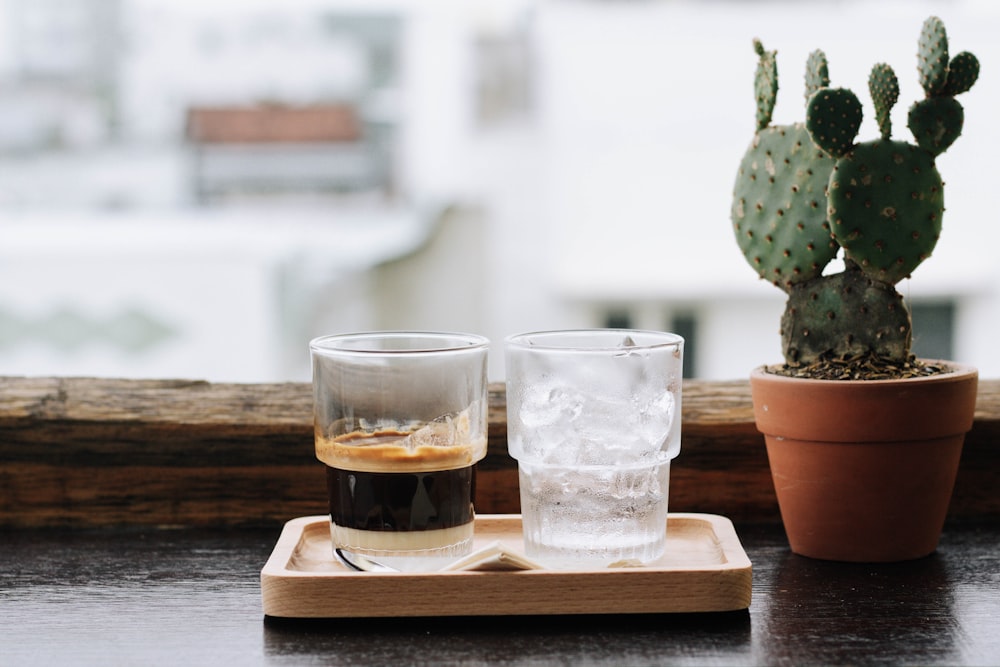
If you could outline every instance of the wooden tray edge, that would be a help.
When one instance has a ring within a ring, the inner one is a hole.
[[[544,570],[513,572],[457,572],[377,575],[353,574],[347,580],[344,573],[327,573],[291,570],[286,568],[307,526],[329,520],[323,515],[301,517],[288,521],[260,575],[264,615],[279,618],[412,617],[425,616],[481,616],[714,612],[737,611],[750,607],[752,592],[752,565],[743,548],[731,520],[718,514],[672,513],[667,520],[706,522],[710,525],[726,560],[721,565],[688,569],[666,568],[605,570],[581,573]],[[332,596],[318,589],[362,576],[371,598],[404,599],[430,598],[429,602],[413,604],[405,608],[373,607],[352,608],[348,600],[352,597],[342,584]],[[447,604],[436,604],[435,597],[417,594],[430,581],[451,581]],[[581,576],[612,584],[616,595],[580,594]],[[518,514],[477,516],[477,521],[520,519]],[[538,595],[538,586],[527,577],[544,577],[546,593]],[[464,600],[455,594],[458,585],[472,593]],[[664,591],[661,597],[649,596],[650,589]]]

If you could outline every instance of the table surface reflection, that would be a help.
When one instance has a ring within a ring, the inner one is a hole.
[[[992,524],[949,524],[937,553],[919,561],[890,565],[837,564],[791,555],[779,525],[737,525],[738,532],[754,567],[753,601],[749,610],[719,614],[557,617],[510,617],[300,621],[265,618],[261,612],[259,573],[281,529],[198,530],[109,529],[74,532],[43,530],[13,531],[0,534],[0,637],[4,664],[229,664],[233,665],[327,663],[346,665],[538,665],[542,664],[635,665],[682,664],[701,665],[902,664],[971,665],[1000,664],[1000,527]]]

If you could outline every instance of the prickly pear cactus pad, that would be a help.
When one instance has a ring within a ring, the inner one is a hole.
[[[944,90],[947,81],[949,58],[949,49],[946,31],[943,23],[938,17],[930,17],[923,23],[918,43],[918,68],[921,85],[930,97]]]
[[[905,358],[911,341],[909,315],[901,297],[890,285],[868,278],[858,271],[846,271],[797,285],[791,291],[787,307],[781,321],[781,334],[784,346],[792,362],[826,356],[837,360],[860,358],[870,355],[880,358]]]
[[[828,67],[828,63],[825,54],[822,50],[817,49],[810,53],[807,60],[805,79],[806,84],[805,91],[805,99],[807,104],[814,93],[823,88],[828,87],[830,83]]]
[[[968,52],[960,52],[949,62],[946,84],[942,96],[952,97],[968,91],[978,79],[980,68],[979,60],[972,54]]]
[[[942,180],[931,155],[917,146],[892,140],[879,140],[859,145],[849,154],[838,160],[830,180],[828,211],[831,233],[848,258],[857,263],[867,275],[893,285],[907,276],[925,259],[929,257],[939,238],[944,207]]]
[[[936,97],[922,100],[911,107],[908,113],[908,126],[919,146],[932,155],[937,155],[945,151],[960,136],[964,121],[964,109],[958,101],[950,97]]]
[[[926,97],[912,104],[906,118],[916,143],[892,139],[891,112],[901,92],[894,68],[885,62],[874,65],[867,80],[880,136],[861,143],[856,139],[863,121],[863,105],[852,90],[831,87],[826,56],[818,49],[808,56],[805,75],[806,121],[784,126],[770,126],[778,88],[776,54],[754,40],[758,63],[755,75],[756,133],[739,166],[733,193],[731,221],[739,247],[757,275],[787,292],[786,308],[780,326],[785,368],[800,376],[805,368],[824,369],[834,363],[841,378],[845,367],[858,361],[857,368],[898,368],[903,375],[925,366],[911,357],[912,334],[909,310],[895,286],[932,255],[941,234],[944,209],[944,185],[934,160],[961,135],[965,112],[955,96],[969,90],[978,78],[981,66],[975,56],[965,51],[951,58],[944,23],[935,16],[924,21],[918,41],[918,79]],[[842,252],[844,268],[840,273],[829,271],[830,262]],[[814,375],[827,378],[825,369]]]
[[[767,127],[756,134],[740,165],[731,215],[738,244],[751,266],[757,270],[759,276],[786,290],[793,284],[818,276],[837,253],[837,245],[831,240],[826,211],[827,205],[826,191],[834,161],[814,145],[803,125]]]
[[[757,111],[756,116],[758,129],[762,129],[770,123],[775,103],[778,85],[776,58],[776,51],[765,51],[761,41],[754,39],[754,49],[759,57],[755,78],[755,93],[757,105]]]
[[[863,114],[861,103],[852,91],[845,89],[825,89],[817,92],[810,99],[807,105],[807,129],[815,143],[835,157],[843,156],[850,151],[853,146],[856,135],[862,124]]]
[[[754,40],[754,48],[759,57],[755,78],[755,91],[757,103],[757,131],[741,162],[735,184],[731,215],[735,236],[744,256],[759,276],[787,291],[793,284],[816,277],[835,256],[838,250],[830,235],[826,211],[826,190],[834,163],[832,158],[815,145],[802,123],[779,126],[769,126],[778,87],[775,51],[765,51],[759,40]],[[806,90],[819,90],[829,82],[824,53],[817,51],[810,55],[806,75]]]

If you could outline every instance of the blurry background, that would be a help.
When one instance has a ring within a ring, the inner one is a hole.
[[[894,114],[894,137],[907,140],[906,110],[921,94],[915,71],[917,37],[924,18],[935,13],[946,22],[953,52],[972,50],[982,61],[982,79],[961,100],[967,111],[964,135],[937,162],[947,184],[945,230],[936,254],[899,287],[914,308],[918,354],[973,362],[985,377],[1000,377],[1000,350],[993,344],[1000,321],[999,231],[994,209],[1000,92],[1000,4],[989,0],[914,1],[618,0],[505,0],[392,2],[333,0],[0,0],[0,374],[197,378],[241,382],[308,381],[308,340],[316,335],[363,329],[450,329],[479,333],[492,338],[491,379],[503,379],[502,338],[520,331],[559,327],[628,326],[673,330],[687,337],[687,376],[711,379],[744,378],[753,366],[778,360],[782,292],[758,280],[740,255],[729,226],[730,197],[737,166],[754,130],[752,37],[778,52],[780,85],[775,123],[797,122],[805,115],[802,77],[809,50],[826,51],[833,85],[853,87],[865,104],[864,140],[877,135],[865,81],[873,63],[886,61],[896,69],[903,92]]]

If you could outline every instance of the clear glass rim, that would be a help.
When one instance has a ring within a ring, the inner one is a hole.
[[[519,350],[538,350],[556,352],[614,352],[622,350],[621,343],[625,336],[633,336],[637,338],[628,349],[641,350],[648,350],[664,348],[678,348],[685,340],[679,335],[669,332],[645,329],[607,328],[587,329],[546,330],[514,334],[504,339],[505,348]]]
[[[316,337],[310,341],[309,348],[313,353],[324,354],[395,355],[446,353],[462,352],[487,348],[491,341],[482,335],[459,332],[407,330],[389,330],[387,331],[367,331],[333,334]],[[405,346],[393,347],[393,343],[409,343]]]

